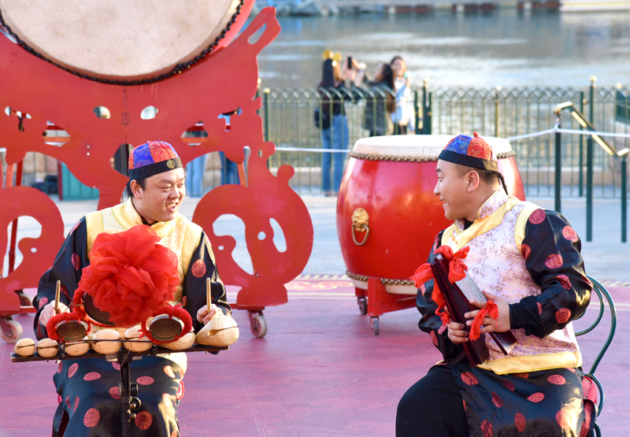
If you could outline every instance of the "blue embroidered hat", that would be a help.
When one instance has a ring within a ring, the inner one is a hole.
[[[440,154],[438,159],[474,168],[491,171],[498,172],[498,164],[496,154],[492,148],[486,141],[479,137],[475,132],[473,137],[463,135],[459,135],[451,140]]]
[[[173,146],[166,142],[158,141],[150,141],[133,149],[131,156],[129,158],[129,180],[136,180],[141,179],[178,168],[184,168],[178,155]]]

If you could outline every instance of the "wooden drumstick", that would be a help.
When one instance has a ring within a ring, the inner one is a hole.
[[[211,282],[210,278],[207,278],[206,282],[206,286],[207,304],[207,309],[209,313],[211,309]]]
[[[54,308],[55,314],[59,314],[60,291],[61,284],[60,280],[57,280],[56,285],[56,291]]]

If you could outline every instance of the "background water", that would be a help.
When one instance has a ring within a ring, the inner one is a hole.
[[[459,14],[443,11],[426,14],[403,14],[392,16],[383,14],[319,17],[280,17],[282,32],[259,56],[260,72],[263,87],[315,87],[321,79],[321,54],[327,49],[353,55],[358,61],[367,63],[370,74],[380,62],[387,62],[395,55],[401,55],[407,61],[410,77],[417,86],[427,76],[432,88],[440,86],[492,87],[543,86],[587,86],[592,75],[598,76],[598,85],[630,84],[630,12],[562,14],[558,12],[522,13],[512,8],[487,13]]]

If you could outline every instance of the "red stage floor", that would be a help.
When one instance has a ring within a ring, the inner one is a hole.
[[[189,354],[189,369],[185,377],[186,393],[179,410],[182,436],[393,436],[397,402],[407,388],[426,373],[427,369],[441,358],[428,337],[417,329],[418,313],[413,309],[381,316],[381,335],[373,336],[367,317],[359,315],[350,282],[340,276],[301,277],[290,285],[290,304],[268,309],[265,313],[270,328],[266,338],[256,339],[251,336],[246,313],[234,312],[241,327],[241,339],[232,349],[219,355]],[[9,355],[13,347],[0,342],[0,436],[48,436],[57,399],[51,380],[57,366],[53,363],[11,364]],[[630,365],[629,331],[630,291],[627,284],[611,284],[609,289],[618,305],[619,320],[615,340],[596,373],[606,389],[605,406],[599,422],[606,437],[627,435],[630,428],[630,411],[626,410],[630,383],[625,377]],[[585,369],[589,368],[609,325],[607,312],[604,326],[582,338],[580,343],[585,357]],[[32,336],[32,316],[20,316],[16,318],[24,327],[26,336]],[[593,320],[596,310],[590,309],[584,319]],[[576,321],[578,327],[586,325],[587,320]]]

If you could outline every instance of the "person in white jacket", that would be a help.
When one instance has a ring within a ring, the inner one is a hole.
[[[411,79],[406,75],[407,67],[406,63],[401,56],[396,56],[391,60],[390,65],[394,73],[394,79],[396,103],[396,110],[391,114],[391,118],[394,125],[394,134],[399,134],[403,135],[415,132],[414,106],[413,97],[411,91]]]

